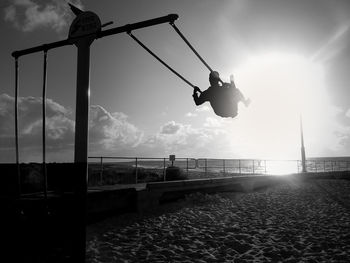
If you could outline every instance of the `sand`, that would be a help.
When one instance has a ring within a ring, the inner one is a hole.
[[[194,194],[181,201],[161,207],[157,210],[145,215],[130,214],[108,219],[88,227],[87,262],[350,262],[350,212],[348,207],[343,204],[350,204],[350,181],[340,180],[317,180],[317,183],[311,182],[298,182],[292,181],[262,191],[237,195],[233,193],[224,193],[212,195]]]

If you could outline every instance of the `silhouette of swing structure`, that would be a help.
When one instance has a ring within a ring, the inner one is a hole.
[[[18,105],[19,83],[19,58],[26,55],[39,52],[43,52],[43,75],[42,104],[42,116],[43,120],[42,133],[43,156],[44,196],[46,205],[48,196],[47,189],[46,158],[46,100],[47,78],[47,55],[49,50],[69,45],[74,45],[78,48],[77,61],[76,102],[76,114],[74,160],[74,199],[75,213],[72,217],[75,232],[73,235],[73,247],[72,262],[85,262],[86,236],[85,226],[86,222],[87,183],[88,177],[88,131],[89,109],[90,100],[89,96],[90,82],[90,46],[94,40],[121,33],[126,33],[161,63],[190,86],[196,88],[193,84],[177,72],[154,53],[132,34],[132,31],[143,28],[165,23],[169,23],[177,33],[181,37],[194,53],[211,72],[213,71],[176,26],[174,21],[178,19],[178,14],[170,14],[166,16],[156,18],[101,31],[101,28],[112,23],[101,24],[100,18],[94,13],[90,11],[84,12],[71,5],[70,6],[76,17],[70,26],[69,35],[67,39],[13,52],[12,55],[15,60],[15,141],[16,155],[17,177],[17,198],[21,199],[21,187],[19,157],[18,126]]]

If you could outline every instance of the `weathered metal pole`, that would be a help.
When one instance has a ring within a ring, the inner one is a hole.
[[[302,173],[306,173],[307,172],[306,165],[306,159],[304,143],[303,130],[302,116],[300,114],[300,125],[301,141],[301,153],[302,169]]]
[[[99,17],[92,12],[82,12],[74,20],[70,28],[69,37],[72,39],[77,38],[74,42],[78,50],[77,61],[76,105],[75,132],[75,142],[74,161],[75,165],[74,188],[74,202],[73,229],[73,247],[72,262],[85,262],[86,240],[87,204],[88,167],[88,131],[89,117],[90,95],[90,46],[96,38],[95,34],[101,30],[101,23]]]

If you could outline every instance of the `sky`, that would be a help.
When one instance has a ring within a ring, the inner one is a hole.
[[[236,85],[246,97],[252,99],[249,108],[240,103],[238,116],[234,118],[222,118],[215,115],[208,102],[200,106],[195,105],[192,96],[192,88],[159,63],[125,33],[95,40],[91,46],[89,144],[89,156],[164,157],[174,153],[177,157],[206,158],[229,158],[300,159],[300,117],[302,115],[306,153],[307,157],[323,157],[350,156],[350,75],[348,71],[350,64],[350,2],[346,0],[194,0],[104,1],[82,0],[71,0],[83,10],[96,12],[103,23],[114,21],[107,29],[175,13],[179,15],[176,25],[211,67],[219,72],[222,79],[227,82],[233,73]],[[3,35],[0,44],[0,162],[15,162],[14,115],[14,59],[10,56],[13,51],[66,39],[74,17],[65,0],[3,0],[0,5],[0,29]],[[47,162],[72,162],[74,158],[74,145],[77,50],[75,46],[68,46],[48,51],[47,102]],[[20,162],[40,162],[42,158],[41,132],[42,128],[41,96],[42,92],[43,53],[36,53],[19,58],[19,152]],[[177,71],[202,90],[207,89],[209,71],[168,24],[161,25],[135,30],[134,34]]]

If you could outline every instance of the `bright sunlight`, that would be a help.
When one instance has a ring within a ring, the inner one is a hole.
[[[288,158],[295,159],[300,159],[300,140],[299,119],[300,113],[303,116],[304,128],[307,134],[306,141],[311,141],[313,136],[317,136],[324,123],[324,119],[329,115],[328,98],[326,91],[324,80],[324,73],[322,65],[299,55],[278,53],[272,53],[252,57],[243,65],[235,71],[235,80],[238,87],[243,91],[246,96],[251,98],[252,102],[248,109],[241,108],[241,121],[245,123],[244,131],[245,135],[252,141],[253,148],[248,150],[258,157],[278,159],[284,159]]]

